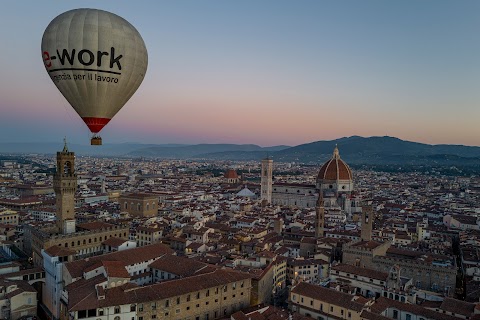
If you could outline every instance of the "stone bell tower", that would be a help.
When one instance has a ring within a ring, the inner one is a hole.
[[[75,205],[75,193],[77,189],[77,176],[75,172],[75,156],[73,152],[69,152],[67,146],[66,139],[64,139],[64,147],[62,151],[57,153],[57,169],[53,179],[53,184],[56,197],[56,215],[57,221],[56,221],[59,233],[66,234],[75,232],[75,213],[74,209]]]
[[[324,237],[325,233],[324,229],[325,227],[325,213],[324,202],[322,192],[320,192],[317,202],[315,210],[316,214],[315,219],[315,237],[318,238]]]
[[[271,204],[272,200],[272,194],[273,176],[272,178],[273,170],[273,160],[268,157],[261,161],[261,194],[260,198],[261,200],[265,200],[268,204]]]
[[[361,239],[364,241],[371,241],[372,239],[372,228],[374,217],[373,208],[370,206],[366,206],[362,207],[362,211],[361,232]]]

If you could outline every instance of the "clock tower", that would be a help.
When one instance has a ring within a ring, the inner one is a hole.
[[[69,152],[67,146],[65,139],[63,151],[57,153],[57,169],[53,181],[54,190],[56,195],[56,217],[57,219],[56,223],[60,234],[67,234],[75,232],[75,213],[74,209],[75,205],[75,195],[77,187],[77,176],[75,172],[75,156],[73,152]]]

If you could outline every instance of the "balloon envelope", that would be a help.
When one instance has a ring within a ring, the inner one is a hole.
[[[93,133],[98,133],[114,116],[125,104],[135,92],[143,80],[146,72],[148,61],[147,51],[143,40],[137,30],[126,20],[112,13],[95,9],[75,9],[61,14],[51,21],[44,33],[41,47],[43,60],[48,73],[59,90],[84,121]]]

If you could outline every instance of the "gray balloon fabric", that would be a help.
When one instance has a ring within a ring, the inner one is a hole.
[[[136,29],[126,20],[112,13],[95,9],[75,9],[61,14],[51,21],[43,35],[41,49],[45,67],[55,85],[75,110],[83,119],[92,132],[97,133],[105,126],[133,95],[144,79],[148,62],[148,57],[145,43]]]

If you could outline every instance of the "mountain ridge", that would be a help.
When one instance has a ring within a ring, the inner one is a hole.
[[[447,165],[452,164],[462,164],[475,165],[480,162],[480,147],[472,146],[441,144],[434,145],[404,140],[395,137],[385,136],[362,137],[358,135],[331,140],[315,141],[291,147],[282,145],[281,146],[263,147],[253,144],[144,144],[132,143],[110,144],[98,147],[74,144],[69,144],[69,148],[80,156],[84,155],[89,156],[125,157],[129,158],[142,157],[172,159],[248,160],[259,160],[268,156],[272,157],[275,161],[311,163],[321,163],[330,158],[334,148],[338,146],[342,159],[351,164],[427,164],[431,162]],[[55,153],[63,147],[61,143],[0,143],[0,153],[42,153],[46,154]]]

